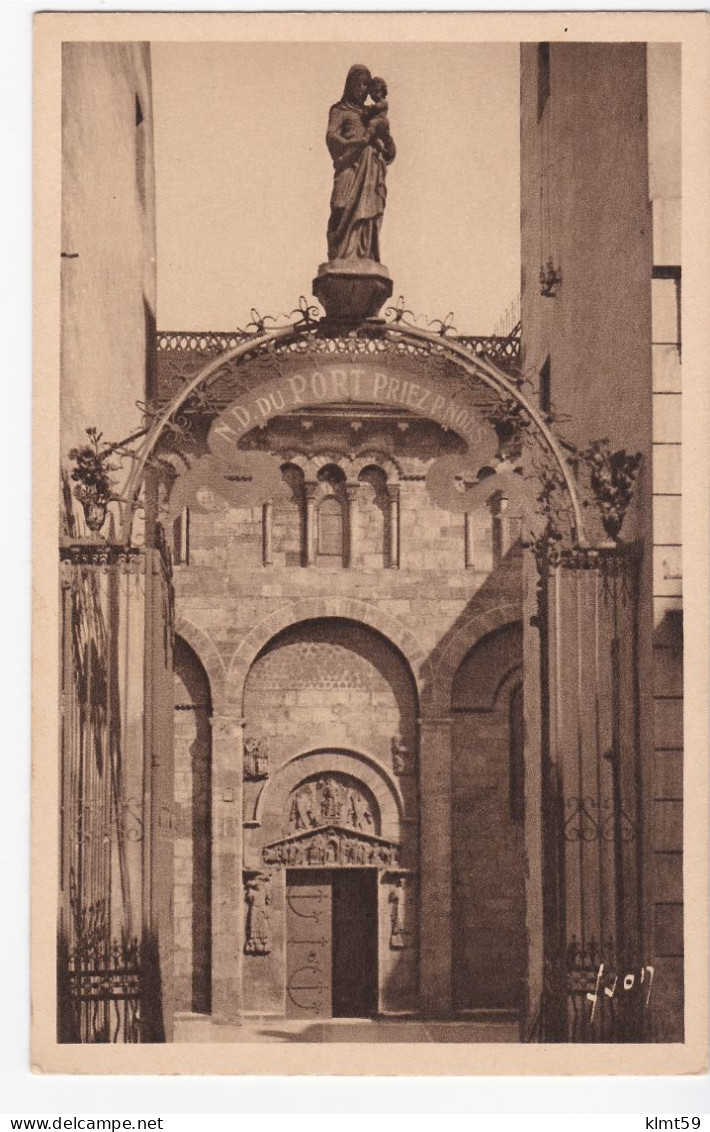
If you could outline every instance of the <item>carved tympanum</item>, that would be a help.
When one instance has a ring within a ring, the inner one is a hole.
[[[365,787],[355,779],[345,775],[325,774],[298,786],[289,799],[288,822],[293,833],[330,825],[334,825],[376,834],[376,806]]]

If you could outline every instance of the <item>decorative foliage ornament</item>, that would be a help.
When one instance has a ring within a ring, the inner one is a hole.
[[[115,482],[110,473],[118,470],[119,465],[109,462],[109,457],[116,448],[112,445],[101,446],[103,435],[94,426],[85,430],[90,443],[70,450],[69,457],[76,464],[71,473],[71,478],[76,484],[74,495],[82,506],[87,527],[92,532],[97,534],[105,522],[108,505],[116,498],[113,491]]]
[[[607,438],[592,441],[579,455],[590,468],[590,484],[601,515],[602,524],[606,533],[614,542],[618,539],[628,507],[633,496],[634,485],[642,459],[641,452],[630,455],[623,449],[613,451]]]

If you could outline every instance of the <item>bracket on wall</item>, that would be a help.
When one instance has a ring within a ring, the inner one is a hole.
[[[541,295],[544,297],[555,297],[557,289],[562,284],[562,276],[559,268],[555,267],[553,260],[549,258],[546,263],[541,268],[539,277],[540,281]]]

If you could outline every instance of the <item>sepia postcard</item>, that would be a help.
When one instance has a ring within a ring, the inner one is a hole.
[[[33,1067],[40,1073],[649,1074],[704,1072],[707,1048],[707,516],[708,18],[705,14],[42,14],[35,21],[35,362],[33,899]]]

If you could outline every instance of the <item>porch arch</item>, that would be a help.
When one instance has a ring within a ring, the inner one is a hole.
[[[223,713],[225,706],[225,668],[222,658],[210,637],[190,620],[183,616],[176,618],[175,629],[176,635],[183,638],[193,651],[203,667],[209,684],[212,710],[215,715],[219,715]]]
[[[496,630],[513,623],[520,623],[522,615],[521,605],[516,602],[504,602],[499,605],[485,610],[472,612],[455,630],[443,648],[435,656],[428,659],[422,670],[421,717],[438,717],[447,714],[450,708],[454,678],[462,661],[481,639]]]
[[[330,597],[299,600],[283,605],[262,619],[241,641],[231,658],[226,675],[227,702],[236,710],[242,713],[247,676],[255,660],[268,643],[282,631],[300,622],[324,619],[339,619],[359,623],[383,636],[401,655],[408,669],[418,698],[420,694],[418,675],[425,661],[425,656],[418,642],[396,619],[377,607],[354,599],[341,597]]]

